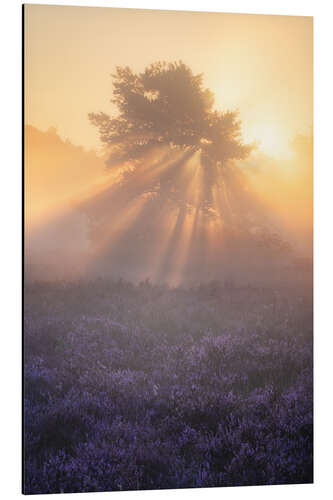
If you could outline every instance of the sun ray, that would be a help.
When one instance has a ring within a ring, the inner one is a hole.
[[[188,154],[182,166],[183,167],[179,175],[179,182],[178,182],[181,198],[181,205],[172,227],[172,231],[168,231],[168,241],[164,243],[162,256],[158,267],[153,276],[162,281],[167,275],[169,283],[179,284],[180,277],[189,249],[191,230],[191,221],[193,218],[190,213],[191,201],[193,201],[194,187],[197,187],[200,165],[197,160],[197,154]],[[198,196],[198,189],[196,189],[195,196]]]
[[[95,259],[100,258],[111,249],[120,244],[120,241],[127,229],[134,224],[147,201],[143,196],[136,199],[124,210],[114,220],[110,226],[103,225],[103,232],[98,240],[94,242],[91,248],[89,261],[87,263],[86,272],[89,272],[94,265]]]

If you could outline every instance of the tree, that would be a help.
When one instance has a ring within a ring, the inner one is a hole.
[[[136,74],[128,67],[117,67],[113,79],[114,88],[112,101],[117,107],[119,114],[113,118],[102,112],[89,114],[90,120],[99,130],[101,140],[111,149],[108,166],[131,165],[132,179],[146,155],[154,149],[161,148],[165,154],[162,161],[167,161],[173,154],[174,162],[172,168],[160,175],[158,186],[159,194],[175,194],[181,166],[197,152],[204,172],[201,202],[202,207],[210,206],[212,202],[212,186],[219,184],[224,169],[231,160],[245,159],[254,146],[243,144],[241,136],[241,123],[238,118],[238,113],[229,111],[224,112],[213,110],[214,98],[211,91],[203,88],[203,74],[194,75],[189,67],[180,61],[172,63],[158,62],[147,67],[143,73]]]
[[[238,165],[236,160],[244,160],[255,146],[243,143],[238,112],[214,110],[214,94],[203,86],[203,74],[195,75],[182,61],[172,63],[158,62],[149,66],[141,73],[135,73],[128,67],[117,67],[113,79],[113,102],[118,112],[111,117],[104,113],[90,113],[89,118],[99,131],[101,140],[111,152],[107,162],[110,168],[120,168],[121,180],[112,184],[85,205],[91,224],[91,237],[103,251],[102,266],[113,265],[119,272],[131,274],[139,270],[159,280],[167,279],[183,265],[182,274],[196,276],[197,272],[206,278],[209,272],[213,276],[225,266],[233,266],[238,271],[248,265],[250,253],[255,259],[259,254],[269,262],[276,249],[282,248],[280,241],[265,222],[265,209],[249,186],[245,172]],[[179,254],[185,253],[182,262]]]

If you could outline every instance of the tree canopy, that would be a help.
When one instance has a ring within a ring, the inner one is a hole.
[[[229,160],[246,158],[252,149],[251,145],[242,144],[241,127],[237,112],[231,111],[222,112],[213,109],[214,97],[211,91],[203,87],[203,74],[194,75],[189,67],[180,61],[171,63],[157,62],[149,66],[141,73],[135,73],[128,67],[117,67],[113,79],[113,102],[117,107],[119,114],[113,118],[102,112],[89,114],[90,121],[99,128],[101,141],[111,147],[110,165],[137,161],[152,148],[160,145],[188,150],[193,152],[200,151],[202,164],[213,163],[223,165]]]

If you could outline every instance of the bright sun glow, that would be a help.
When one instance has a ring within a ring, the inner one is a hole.
[[[251,134],[256,142],[258,143],[258,148],[263,152],[278,159],[290,157],[291,153],[289,146],[289,139],[281,126],[280,128],[279,125],[274,123],[263,123],[251,129]]]

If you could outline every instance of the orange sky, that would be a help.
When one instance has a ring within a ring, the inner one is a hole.
[[[60,136],[88,149],[100,147],[97,132],[88,122],[88,112],[101,110],[112,113],[113,109],[109,101],[111,97],[111,75],[116,65],[128,65],[138,72],[157,60],[172,61],[182,59],[196,73],[204,73],[204,83],[215,93],[217,109],[239,109],[246,141],[261,140],[262,152],[281,158],[288,156],[288,142],[299,132],[308,134],[312,127],[312,94],[313,90],[312,71],[312,34],[313,18],[307,17],[226,14],[84,7],[25,5],[25,98],[26,122],[44,131],[55,125]]]

